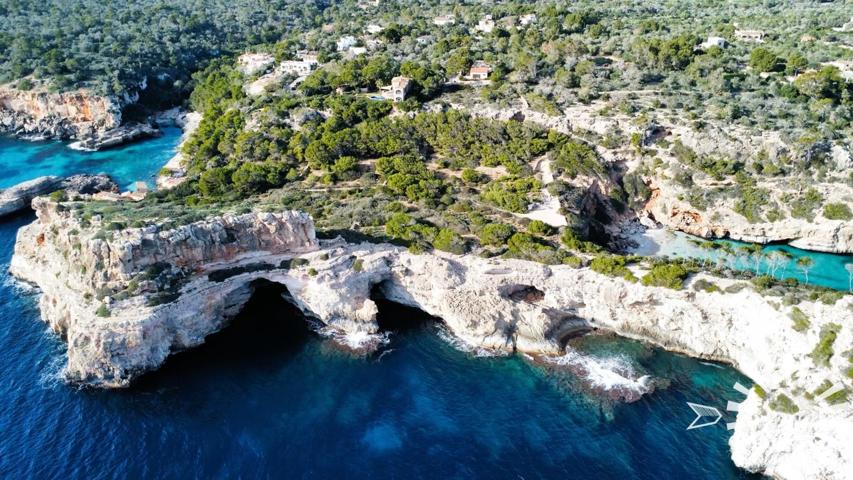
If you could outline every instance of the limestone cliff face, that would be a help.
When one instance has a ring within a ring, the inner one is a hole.
[[[205,336],[220,330],[251,296],[252,282],[262,279],[286,285],[292,302],[322,325],[324,333],[355,348],[370,346],[377,337],[375,294],[421,309],[442,319],[454,336],[469,345],[494,351],[561,355],[564,336],[582,327],[600,327],[698,357],[731,362],[771,393],[786,392],[801,408],[797,415],[774,412],[752,391],[732,437],[733,459],[745,468],[783,478],[844,478],[853,468],[853,442],[847,441],[853,429],[853,410],[848,403],[834,407],[802,397],[825,380],[842,383],[847,360],[840,354],[833,356],[828,366],[818,365],[809,357],[824,324],[843,324],[833,347],[837,353],[853,349],[853,329],[849,324],[853,303],[850,295],[832,306],[807,302],[798,306],[812,319],[806,332],[794,332],[788,309],[746,288],[735,294],[647,287],[568,266],[546,266],[525,261],[436,254],[415,255],[396,246],[371,244],[351,245],[341,240],[317,243],[310,218],[296,212],[254,213],[216,218],[164,232],[133,228],[108,240],[93,238],[97,226],[82,228],[70,213],[38,200],[38,221],[20,230],[11,273],[42,288],[40,305],[44,319],[68,339],[68,379],[109,387],[125,386],[140,373],[159,367],[171,353],[203,343]],[[173,295],[158,303],[155,281],[138,273],[168,262],[169,266],[158,274],[181,280]],[[136,292],[128,296],[111,293],[102,300],[90,296],[107,285],[114,293],[136,281]],[[82,273],[80,265],[98,265],[98,273]],[[734,281],[713,279],[722,288]],[[732,390],[732,401],[742,399]]]
[[[82,138],[120,126],[122,119],[120,102],[114,98],[95,95],[89,91],[84,89],[60,93],[52,93],[37,89],[22,91],[8,85],[0,87],[0,130],[22,135],[39,136],[64,139],[73,138]]]
[[[668,228],[704,238],[729,238],[753,243],[766,244],[774,242],[784,242],[801,249],[833,253],[853,254],[853,222],[827,219],[817,214],[813,218],[805,219],[788,217],[779,221],[751,223],[731,209],[731,205],[718,205],[706,211],[700,210],[683,200],[683,191],[668,182],[653,184],[652,195],[644,210],[647,214]],[[842,203],[853,194],[852,190],[842,185],[820,185],[821,189],[826,190],[826,196],[836,195]]]

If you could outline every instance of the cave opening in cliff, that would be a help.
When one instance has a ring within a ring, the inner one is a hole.
[[[444,322],[439,318],[432,316],[420,309],[402,304],[393,300],[389,299],[384,290],[382,282],[374,286],[371,290],[371,294],[370,298],[376,303],[378,310],[377,321],[380,331],[394,333],[402,333],[414,331],[430,327]]]
[[[143,376],[135,384],[136,388],[161,388],[166,385],[200,382],[216,377],[223,378],[244,375],[254,375],[264,371],[275,371],[300,352],[316,334],[311,330],[307,319],[295,305],[287,300],[289,293],[284,285],[263,279],[259,279],[245,285],[236,295],[244,301],[238,312],[222,330],[207,336],[202,345],[170,356],[161,369]]]

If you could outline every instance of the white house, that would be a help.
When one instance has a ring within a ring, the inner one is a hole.
[[[709,37],[697,47],[702,50],[706,50],[712,47],[724,48],[728,44],[724,38],[716,36],[709,36]]]
[[[433,19],[433,25],[440,26],[451,25],[455,24],[455,16],[451,14],[442,15],[438,16]]]
[[[382,26],[375,24],[370,24],[365,27],[365,31],[370,34],[377,34],[381,32],[384,28]]]
[[[264,53],[245,53],[238,58],[238,70],[247,75],[251,76],[264,71],[275,62],[275,58],[272,55]]]
[[[319,63],[319,53],[316,51],[300,50],[296,52],[296,56],[304,62],[313,63],[315,65]]]
[[[391,85],[382,87],[380,89],[386,96],[390,95],[391,99],[395,102],[403,102],[411,86],[411,81],[408,77],[398,76],[391,79]]]
[[[280,72],[288,74],[294,74],[300,76],[304,76],[310,74],[317,62],[312,62],[291,60],[281,62],[278,68]]]
[[[339,38],[336,43],[337,51],[342,52],[347,50],[356,45],[357,40],[354,36],[348,35]]]
[[[357,7],[363,10],[365,10],[378,7],[380,4],[380,0],[361,0],[357,3]]]
[[[346,59],[351,59],[356,57],[367,53],[367,47],[350,47],[347,51],[345,55]]]
[[[466,78],[470,80],[482,81],[487,80],[491,72],[491,66],[487,63],[478,61],[470,68],[469,73]]]
[[[481,19],[475,27],[475,30],[485,33],[489,33],[493,31],[495,27],[495,23],[491,15],[487,15]]]

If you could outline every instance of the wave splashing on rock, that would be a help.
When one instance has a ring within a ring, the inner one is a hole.
[[[583,382],[584,386],[588,388],[594,393],[616,401],[633,402],[638,400],[644,395],[653,391],[655,386],[652,376],[638,373],[631,361],[623,356],[611,356],[602,358],[581,353],[567,346],[565,355],[559,356],[545,356],[541,357],[544,362],[550,365],[566,369]]]

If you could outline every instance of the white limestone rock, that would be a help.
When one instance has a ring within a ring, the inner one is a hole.
[[[259,213],[219,217],[165,231],[148,228],[119,232],[111,239],[93,239],[96,227],[82,228],[72,214],[41,198],[36,201],[38,221],[20,230],[11,269],[14,275],[41,287],[40,307],[45,321],[68,338],[68,379],[106,387],[124,387],[141,373],[159,367],[171,353],[203,343],[205,336],[222,329],[251,296],[252,282],[261,279],[285,285],[294,304],[336,339],[367,345],[379,343],[374,293],[442,318],[450,333],[469,346],[496,352],[561,355],[564,336],[580,328],[602,328],[700,358],[730,362],[773,394],[783,392],[795,399],[801,411],[794,415],[774,412],[752,392],[744,406],[731,441],[735,463],[745,468],[783,478],[847,478],[853,457],[853,411],[849,403],[833,407],[803,397],[827,379],[842,383],[847,360],[841,353],[853,349],[853,297],[847,296],[833,305],[804,302],[798,306],[810,317],[811,325],[803,334],[793,329],[788,310],[748,288],[734,294],[648,287],[582,269],[505,259],[493,259],[437,253],[418,255],[388,244],[347,244],[341,240],[317,243],[309,216],[295,212]],[[179,289],[156,306],[149,301],[159,295],[147,282],[139,282],[138,293],[109,301],[110,317],[96,315],[101,303],[91,295],[105,287],[125,288],[140,272],[165,262],[173,267],[162,271],[181,280]],[[820,329],[830,323],[842,324],[830,366],[816,365],[809,355],[818,341]],[[724,288],[734,281],[700,276]]]

